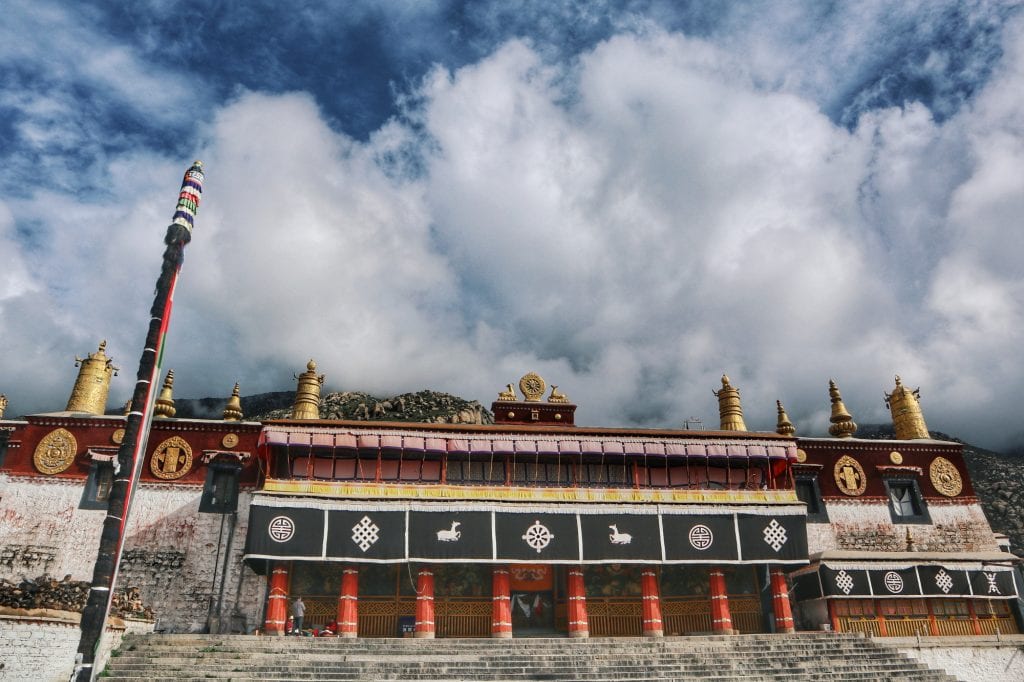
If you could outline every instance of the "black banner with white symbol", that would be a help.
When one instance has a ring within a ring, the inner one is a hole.
[[[665,557],[667,561],[689,561],[700,562],[735,561],[739,559],[737,546],[735,520],[733,515],[706,516],[688,515],[667,515],[662,515],[665,546]]]
[[[925,595],[938,596],[961,596],[970,595],[969,581],[966,571],[945,568],[940,566],[919,566],[918,571],[921,581],[922,590]]]
[[[408,549],[409,557],[416,560],[476,559],[491,560],[493,556],[491,512],[410,512]]]
[[[739,514],[737,518],[743,559],[752,561],[761,560],[797,560],[808,556],[805,519],[800,517],[770,516]]]
[[[971,572],[970,580],[974,595],[978,597],[995,598],[1012,596],[1017,595],[1011,571],[991,571],[981,570]]]
[[[921,595],[914,566],[906,569],[896,570],[872,570],[868,571],[874,595],[878,597],[903,596],[914,596]]]
[[[357,511],[330,511],[328,518],[328,535],[326,551],[327,557],[351,557],[376,561],[403,560],[405,556],[405,511]]]
[[[525,561],[580,561],[578,520],[575,514],[525,513],[502,513],[495,515],[495,534],[497,559]]]
[[[657,516],[596,514],[580,516],[585,561],[661,561],[660,531]]]
[[[317,509],[291,508],[283,509],[253,506],[251,509],[245,553],[254,555],[280,557],[321,557],[323,548],[324,526],[324,511]]]
[[[863,597],[872,596],[868,578],[867,571],[854,569],[835,569],[821,568],[822,583],[826,596],[849,597]]]
[[[817,572],[812,572],[799,575],[792,579],[792,588],[789,592],[795,600],[800,601],[815,599],[822,597],[821,586]]]

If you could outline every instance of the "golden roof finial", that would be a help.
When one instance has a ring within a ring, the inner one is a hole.
[[[744,423],[739,390],[731,386],[728,376],[723,373],[722,380],[722,390],[712,392],[718,398],[720,417],[720,429],[726,431],[748,431]]]
[[[558,390],[558,385],[551,385],[551,393],[548,399],[548,403],[570,403],[568,396]]]
[[[225,421],[238,421],[242,419],[243,415],[240,402],[240,386],[237,381],[222,413],[222,419]]]
[[[4,415],[4,412],[8,405],[8,399],[4,394],[0,394],[0,419],[2,419]]]
[[[885,393],[885,404],[890,408],[895,432],[895,438],[901,440],[926,439],[930,437],[919,403],[920,393],[919,388],[912,391],[902,385],[900,377],[896,375],[895,380],[895,388],[891,394]]]
[[[317,375],[315,362],[312,358],[307,364],[307,371],[295,377],[298,381],[296,395],[292,410],[291,419],[319,419],[320,390],[325,378],[324,375]]]
[[[97,352],[89,354],[86,359],[75,358],[76,364],[80,369],[70,397],[65,410],[71,412],[82,412],[102,415],[105,411],[106,402],[109,393],[111,377],[117,374],[118,370],[113,364],[113,360],[105,354],[106,341],[102,340],[99,345]]]
[[[174,370],[169,368],[159,396],[156,401],[153,412],[155,418],[172,418],[176,413],[173,397],[173,392]]]
[[[777,406],[778,416],[776,432],[782,435],[792,437],[796,435],[796,430],[789,418],[787,413],[780,400],[777,400]]]
[[[125,403],[123,407],[123,416],[127,416],[130,414],[132,407],[132,400],[130,397]]]
[[[829,432],[832,436],[839,438],[849,438],[853,436],[857,430],[857,426],[852,417],[843,404],[842,397],[835,381],[830,378],[829,385],[829,392],[831,404],[832,402]]]

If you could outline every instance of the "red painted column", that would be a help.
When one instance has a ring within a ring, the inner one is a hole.
[[[724,573],[721,569],[710,569],[709,574],[709,584],[711,599],[712,631],[719,634],[733,634],[733,628],[729,609],[727,591]]]
[[[795,627],[786,579],[781,569],[773,567],[770,571],[770,578],[772,601],[776,632],[783,633],[795,633]]]
[[[264,626],[264,634],[281,636],[285,635],[285,627],[288,615],[288,563],[278,563],[273,566],[270,578],[270,588]]]
[[[357,638],[358,628],[358,567],[354,565],[345,565],[342,572],[342,578],[338,606],[336,633],[338,637],[349,638]]]
[[[422,566],[419,570],[417,576],[417,596],[415,629],[414,638],[435,638],[434,575],[430,566]]]
[[[509,638],[513,637],[512,628],[510,573],[506,566],[496,564],[493,569],[492,588],[492,625],[491,629],[493,638]]]
[[[657,575],[653,568],[644,568],[641,574],[642,600],[642,624],[644,637],[662,637],[664,633],[662,618],[662,613]]]
[[[574,638],[584,638],[589,637],[589,623],[586,605],[585,586],[582,567],[568,568],[567,585],[567,596],[568,636]]]

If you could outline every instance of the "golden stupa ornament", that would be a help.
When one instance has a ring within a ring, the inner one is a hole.
[[[99,345],[97,352],[89,354],[85,359],[75,357],[76,365],[80,367],[77,379],[66,407],[66,411],[73,412],[82,412],[100,415],[104,414],[112,376],[116,375],[118,370],[113,364],[113,360],[105,354],[106,341],[102,340]]]
[[[896,375],[895,380],[895,388],[891,394],[884,394],[885,403],[891,412],[895,433],[895,438],[899,440],[926,439],[930,438],[919,403],[920,389],[909,390],[902,385],[900,377]]]
[[[739,390],[731,385],[728,375],[723,374],[721,381],[722,385],[721,390],[712,392],[718,398],[720,417],[720,429],[724,431],[748,431],[744,423]]]
[[[796,435],[796,430],[789,418],[787,413],[780,400],[776,400],[778,416],[776,432],[782,435],[792,437]]]
[[[181,478],[190,471],[192,464],[192,450],[188,442],[176,435],[164,441],[156,448],[150,461],[151,472],[158,478],[166,480],[175,480]]]
[[[842,455],[834,466],[834,478],[841,492],[850,496],[859,496],[865,492],[867,479],[863,468],[859,462],[848,455]]]
[[[295,377],[298,382],[295,400],[293,405],[291,418],[309,420],[320,418],[320,391],[325,379],[325,375],[317,375],[316,371],[317,365],[312,358],[307,364],[307,371]]]
[[[176,409],[174,404],[173,395],[174,369],[169,369],[166,376],[159,396],[155,402],[153,413],[155,418],[173,418],[176,413]]]
[[[68,469],[74,461],[77,451],[77,441],[71,432],[63,428],[59,428],[52,431],[42,438],[34,451],[33,462],[37,470],[45,474],[58,474]]]
[[[829,393],[832,406],[831,411],[829,433],[833,436],[839,438],[850,438],[856,433],[857,425],[843,403],[840,392],[835,381],[831,379],[829,381]]]
[[[240,402],[240,385],[236,381],[232,392],[222,413],[222,419],[225,421],[238,421],[242,419],[243,415]]]
[[[929,472],[931,481],[936,490],[942,494],[949,497],[954,497],[960,494],[963,488],[963,482],[959,472],[953,463],[949,460],[940,456],[934,459],[929,468]]]
[[[525,400],[529,402],[537,402],[541,400],[546,389],[546,381],[534,372],[529,372],[520,379],[519,383],[519,387],[524,396]]]

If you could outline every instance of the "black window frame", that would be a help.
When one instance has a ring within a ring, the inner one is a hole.
[[[893,524],[931,524],[927,504],[922,495],[919,483],[915,477],[887,477],[883,479],[886,492],[886,498]],[[916,508],[916,513],[908,515],[898,513],[893,500],[893,492],[896,487],[908,490],[911,497],[911,502]]]
[[[93,460],[90,466],[89,472],[79,505],[79,509],[88,510],[107,510],[109,506],[109,496],[114,480],[114,472],[113,461],[103,460]],[[106,475],[109,473],[109,484],[106,488],[106,495],[104,499],[99,499],[101,474]]]
[[[807,523],[829,523],[828,512],[821,491],[818,476],[813,474],[794,474],[794,490],[799,500],[807,505]],[[801,487],[809,488],[810,493],[808,501],[799,496]]]
[[[225,514],[236,513],[240,489],[240,483],[241,461],[213,461],[208,464],[206,477],[200,501],[199,513]],[[231,494],[225,499],[217,500],[214,493],[218,488],[218,482],[226,485]]]

